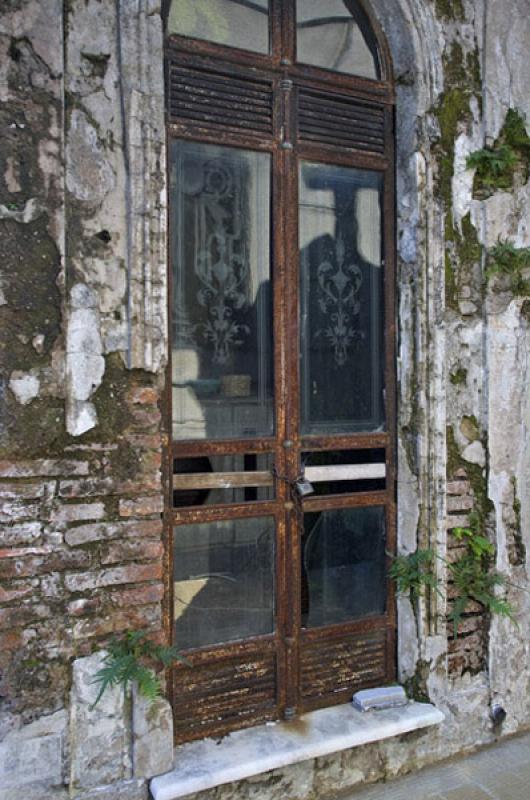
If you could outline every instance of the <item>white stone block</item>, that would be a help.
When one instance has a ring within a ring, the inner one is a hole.
[[[71,738],[70,749],[71,753],[70,784],[71,795],[76,796],[86,790],[131,778],[130,750],[131,742],[130,709],[121,686],[106,690],[97,705],[93,707],[100,685],[94,682],[96,674],[103,665],[104,651],[74,662],[71,698],[70,733]]]
[[[170,770],[173,766],[174,755],[173,740],[173,719],[171,707],[165,699],[159,698],[151,702],[138,693],[135,687],[133,691],[133,771],[136,778],[150,778]]]

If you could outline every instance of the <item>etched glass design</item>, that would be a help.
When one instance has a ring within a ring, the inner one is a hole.
[[[328,434],[380,430],[384,428],[383,266],[381,244],[381,201],[382,177],[379,173],[305,162],[301,164],[300,181],[301,381],[301,410],[302,432]]]
[[[187,142],[172,142],[171,147],[171,188],[173,292],[173,340],[172,363],[173,403],[173,435],[175,439],[208,439],[254,437],[273,434],[271,300],[269,255],[270,175],[270,158],[268,154]]]
[[[269,52],[269,0],[172,0],[167,23],[168,32],[252,51],[265,54]]]
[[[304,532],[302,542],[302,626],[308,628],[340,623],[355,619],[384,613],[386,604],[385,557],[385,524],[383,507],[360,507],[310,513],[304,514]]]
[[[271,633],[274,628],[274,520],[264,517],[177,526],[174,530],[174,601],[175,641],[179,649],[186,650]]]
[[[344,73],[375,79],[380,77],[379,61],[376,41],[365,13],[358,4],[349,0],[325,0],[297,0],[296,6],[297,24],[297,58],[298,62],[325,68]]]

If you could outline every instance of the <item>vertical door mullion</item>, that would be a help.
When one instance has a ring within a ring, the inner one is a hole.
[[[386,460],[387,522],[387,552],[396,553],[397,508],[396,503],[396,443],[397,439],[396,422],[395,338],[396,334],[395,267],[395,165],[394,160],[393,107],[387,107],[385,111],[385,154],[388,159],[388,166],[384,174],[383,229],[384,282],[385,377],[385,407],[386,425],[389,437],[385,455]],[[392,581],[387,579],[387,622],[389,634],[388,651],[388,679],[394,678],[396,658],[394,650],[396,621],[395,587]]]
[[[272,242],[273,320],[275,422],[276,439],[275,454],[275,467],[279,475],[286,475],[285,451],[283,446],[286,436],[286,416],[285,399],[288,393],[285,344],[286,310],[286,267],[285,244],[285,220],[281,211],[285,202],[285,184],[283,172],[283,152],[279,145],[282,134],[283,115],[282,94],[278,78],[274,85],[274,109],[273,114],[275,147],[272,156],[272,198],[271,206]],[[287,690],[289,667],[287,643],[289,575],[288,570],[288,545],[285,506],[289,499],[289,490],[285,481],[276,480],[276,500],[278,508],[276,542],[277,546],[276,573],[276,630],[275,634],[277,650],[277,693],[278,711],[282,714],[287,702]],[[276,12],[281,15],[281,5],[276,4]]]
[[[299,303],[298,160],[296,154],[296,90],[286,72],[285,109],[285,140],[282,146],[285,188],[285,245],[287,280],[286,291],[287,318],[285,331],[286,347],[286,372],[289,384],[289,390],[286,400],[286,412],[287,416],[285,449],[287,473],[292,485],[299,472],[300,466],[299,354]],[[287,516],[288,536],[289,600],[288,638],[290,658],[287,717],[296,714],[299,706],[299,662],[301,606],[301,565],[300,542],[302,519],[301,506],[291,501]]]

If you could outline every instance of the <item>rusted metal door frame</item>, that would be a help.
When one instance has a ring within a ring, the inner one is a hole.
[[[170,632],[173,582],[172,543],[173,530],[181,524],[271,515],[276,522],[276,624],[274,634],[186,653],[193,672],[208,663],[220,663],[257,652],[274,653],[276,661],[276,696],[273,704],[259,703],[245,716],[189,730],[184,726],[177,727],[177,741],[224,733],[234,728],[284,716],[288,718],[302,711],[347,700],[351,689],[307,699],[300,696],[301,651],[319,640],[337,640],[382,630],[385,638],[384,681],[395,677],[395,605],[393,584],[387,583],[387,614],[332,626],[302,630],[301,625],[300,592],[301,577],[300,522],[302,512],[361,506],[385,506],[388,552],[394,552],[396,531],[395,476],[395,275],[393,89],[388,51],[376,24],[372,22],[380,47],[382,80],[369,80],[296,64],[294,2],[271,1],[271,56],[264,56],[174,35],[168,37],[166,49],[168,140],[184,139],[270,153],[272,162],[271,203],[272,214],[273,344],[275,415],[275,434],[269,438],[217,441],[197,440],[169,444],[165,460],[168,498],[166,511],[168,591],[167,620]],[[384,176],[383,218],[384,222],[385,406],[386,432],[323,436],[300,436],[298,189],[298,166],[301,160],[375,170]],[[236,453],[273,453],[276,475],[274,500],[174,509],[172,502],[173,458]],[[384,151],[379,153],[358,147],[303,141],[297,135],[297,102],[300,89],[339,94],[341,101],[368,103],[381,110],[384,117]],[[260,126],[239,129],[208,114],[207,97],[200,114],[180,115],[173,101],[172,76],[179,72],[182,83],[186,74],[216,74],[215,80],[226,85],[251,79],[271,85],[272,128],[268,133]],[[300,472],[302,451],[371,449],[385,449],[386,488],[380,491],[312,497],[294,503],[291,488]],[[177,665],[171,675],[171,693],[175,705],[185,683],[186,666]],[[201,703],[200,693],[190,691],[187,703]],[[169,363],[167,407],[170,414],[171,367]]]

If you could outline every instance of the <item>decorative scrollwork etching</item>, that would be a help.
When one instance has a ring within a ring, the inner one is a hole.
[[[199,336],[213,345],[213,362],[222,365],[228,363],[232,348],[244,343],[245,338],[250,332],[249,326],[238,320],[237,314],[243,312],[248,308],[249,264],[245,240],[241,233],[241,208],[242,198],[237,175],[233,174],[226,162],[218,159],[204,161],[201,175],[196,173],[188,176],[188,194],[195,194],[198,207],[196,231],[196,242],[194,271],[201,285],[195,296],[198,302],[207,312],[205,321],[194,325],[192,335]]]
[[[330,323],[327,327],[318,329],[315,333],[316,337],[325,336],[333,348],[335,365],[340,366],[344,365],[350,354],[349,352],[354,342],[364,338],[364,334],[353,326],[353,318],[359,315],[360,307],[358,294],[362,284],[362,273],[359,266],[346,257],[346,249],[340,232],[335,242],[334,252],[330,253],[327,259],[321,262],[317,268],[318,293],[317,297],[319,307],[328,317]]]

